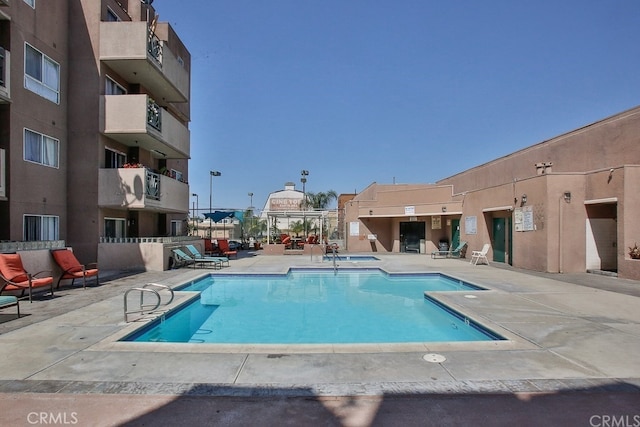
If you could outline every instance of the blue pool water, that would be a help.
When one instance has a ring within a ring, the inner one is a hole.
[[[124,339],[130,341],[232,343],[272,343],[287,344],[320,343],[380,343],[496,340],[502,338],[425,296],[424,291],[465,291],[482,289],[439,274],[411,274],[389,275],[378,269],[341,271],[293,270],[285,275],[212,275],[180,289],[200,292],[200,297],[182,308]]]

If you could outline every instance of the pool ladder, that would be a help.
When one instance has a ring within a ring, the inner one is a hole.
[[[331,247],[332,249],[332,255],[333,263],[334,275],[338,273],[337,272],[338,267],[336,261],[337,256],[336,255],[336,247],[332,245]]]
[[[125,323],[128,323],[128,315],[136,313],[144,314],[153,312],[161,306],[167,306],[174,300],[174,291],[168,286],[155,283],[148,283],[140,287],[131,288],[124,293],[124,317]],[[128,311],[128,295],[132,292],[139,292],[140,296],[140,301],[139,308],[134,310]],[[151,304],[144,304],[144,298],[145,294],[151,295],[155,296],[155,303]],[[167,291],[171,294],[169,300],[163,303],[160,293],[162,291]]]

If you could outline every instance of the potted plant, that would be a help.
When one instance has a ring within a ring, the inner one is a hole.
[[[640,259],[640,249],[637,244],[636,242],[633,247],[629,247],[629,256],[633,259]]]

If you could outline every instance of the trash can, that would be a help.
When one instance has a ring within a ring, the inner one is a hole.
[[[448,241],[440,241],[439,244],[439,251],[443,252],[447,252],[449,249],[449,245]]]

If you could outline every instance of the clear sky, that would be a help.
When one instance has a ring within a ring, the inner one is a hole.
[[[289,180],[302,190],[300,171],[309,170],[306,191],[348,193],[359,192],[372,183],[430,183],[622,111],[640,105],[640,0],[488,0],[155,0],[153,4],[160,20],[169,22],[192,54],[191,155],[189,178],[191,192],[199,194],[199,207],[208,209],[210,189],[209,170],[221,171],[222,176],[213,178],[213,208],[246,209],[250,203],[249,192],[254,193],[252,205],[261,210],[270,192],[281,190]]]

